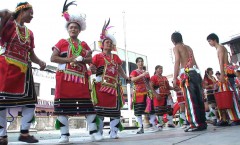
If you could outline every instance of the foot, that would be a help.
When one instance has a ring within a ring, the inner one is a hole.
[[[185,129],[188,128],[188,125],[185,125],[181,126],[181,129]]]
[[[231,123],[230,126],[235,126],[240,125],[240,122],[235,122],[235,121]]]
[[[103,139],[102,135],[100,131],[97,132],[92,134],[91,137],[92,135],[92,140],[95,141],[99,141]]]
[[[173,124],[168,124],[168,127],[171,128],[175,128],[175,125]]]
[[[136,135],[137,134],[143,134],[144,133],[144,129],[142,127],[138,128]]]
[[[8,145],[8,138],[6,137],[0,137],[0,145]]]
[[[69,136],[63,135],[62,134],[58,142],[59,143],[68,143],[69,141]]]
[[[18,139],[20,141],[28,143],[35,143],[40,142],[33,136],[28,135],[26,136],[20,135]]]
[[[110,131],[110,138],[113,139],[118,139],[119,138],[116,131]]]
[[[227,121],[219,121],[218,123],[217,121],[217,126],[229,126]]]
[[[159,131],[162,131],[163,129],[163,125],[158,124],[157,127]]]
[[[202,131],[207,129],[207,126],[198,126],[200,127],[193,128],[189,127],[184,130],[185,132],[189,132]]]
[[[149,130],[153,132],[156,132],[161,130],[155,125],[149,128]]]

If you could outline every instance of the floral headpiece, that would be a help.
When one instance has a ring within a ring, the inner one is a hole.
[[[103,41],[107,39],[113,40],[112,41],[113,46],[114,44],[113,51],[116,51],[116,40],[113,35],[109,34],[108,35],[108,30],[113,26],[109,26],[110,22],[110,18],[106,24],[106,20],[105,22],[102,29],[102,33],[100,35],[100,40],[98,42],[99,47],[102,49],[103,49]]]
[[[78,5],[74,3],[76,1],[73,1],[67,4],[67,0],[66,0],[64,4],[62,14],[64,18],[65,18],[67,22],[66,25],[66,29],[67,27],[70,23],[77,23],[80,27],[82,32],[83,31],[86,29],[86,15],[84,14],[71,14],[71,16],[68,12],[68,7],[71,5]]]
[[[32,4],[31,6],[28,2],[27,4],[18,6],[15,10],[15,14],[16,13],[21,10],[24,9],[28,8],[32,8]]]

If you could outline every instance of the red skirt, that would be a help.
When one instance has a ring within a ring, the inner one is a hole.
[[[95,106],[99,107],[108,108],[116,108],[117,106],[117,95],[113,95],[105,92],[101,92],[100,90],[101,86],[101,83],[97,83],[95,84],[96,90],[96,91],[98,102]]]
[[[85,75],[85,83],[77,83],[70,81],[68,81],[64,80],[64,73],[62,72],[56,72],[56,86],[55,99],[60,99],[60,98],[64,99],[71,98],[71,99],[75,98],[77,99],[82,98],[91,99],[89,88],[88,78]]]

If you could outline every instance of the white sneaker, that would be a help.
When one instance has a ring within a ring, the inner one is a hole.
[[[59,140],[59,143],[68,143],[69,141],[69,136],[64,135],[63,134]]]
[[[103,138],[102,134],[98,131],[99,132],[94,133],[91,135],[91,139],[94,141],[99,141],[103,139]]]
[[[149,129],[150,131],[155,132],[160,131],[160,129],[155,125],[150,128]]]
[[[116,132],[114,131],[110,131],[110,138],[113,139],[118,139],[119,138]]]

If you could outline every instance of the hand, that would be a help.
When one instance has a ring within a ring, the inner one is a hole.
[[[97,68],[95,65],[91,64],[90,67],[91,72],[94,74],[96,74]]]
[[[150,75],[149,74],[146,70],[146,72],[142,73],[142,77],[145,77],[146,75]]]
[[[126,78],[126,83],[131,83],[131,78],[129,77]]]
[[[224,83],[226,81],[223,73],[221,73],[220,78],[220,82]]]
[[[81,56],[79,56],[74,59],[79,62],[83,61],[84,58]]]
[[[173,87],[175,91],[178,87],[177,84],[177,80],[175,79],[173,79]]]
[[[76,62],[76,58],[78,57],[75,56],[71,56],[73,57],[67,58],[67,62],[69,63],[73,62],[74,64]]]
[[[39,61],[39,64],[38,65],[40,66],[40,70],[44,70],[46,67],[46,63],[43,61]]]

